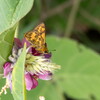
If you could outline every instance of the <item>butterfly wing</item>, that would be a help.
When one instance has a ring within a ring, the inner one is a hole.
[[[34,30],[33,30],[29,32],[25,33],[24,38],[25,36],[26,40],[28,40],[36,50],[40,53],[47,53],[48,51],[47,46],[45,40],[45,27],[44,23],[39,24]]]

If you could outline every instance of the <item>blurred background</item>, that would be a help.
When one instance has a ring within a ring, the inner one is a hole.
[[[52,53],[53,58],[51,59],[57,64],[61,65],[61,70],[56,71],[53,79],[49,83],[47,80],[47,82],[39,80],[39,86],[31,91],[28,92],[28,100],[38,100],[37,98],[42,95],[45,96],[46,100],[100,100],[100,55],[99,57],[100,49],[100,0],[34,0],[34,4],[33,7],[29,13],[20,21],[19,26],[19,38],[23,38],[24,33],[25,33],[33,29],[39,24],[42,22],[44,22],[46,26],[46,34],[47,38],[46,38],[49,49]],[[2,100],[6,100],[5,97],[8,100],[13,100],[9,92],[6,96],[2,96]],[[6,97],[8,96],[9,98]]]
[[[78,46],[75,46],[76,48],[72,48],[74,47],[74,45],[70,43],[66,42],[63,41],[64,38],[67,42],[68,38],[77,42],[75,43],[82,44],[86,47],[91,49],[96,52],[97,52],[98,56],[100,52],[100,0],[35,0],[34,5],[30,12],[21,20],[19,28],[20,32],[18,33],[21,33],[19,37],[22,38],[24,33],[33,29],[39,24],[42,22],[44,22],[46,26],[46,35],[48,36],[52,35],[56,41],[56,37],[62,38],[62,41],[62,42],[55,43],[56,42],[52,43],[52,38],[49,43],[48,41],[48,45],[52,51],[55,49],[57,51],[53,52],[54,57],[54,61],[62,66],[62,69],[57,72],[61,75],[61,79],[57,79],[61,81],[65,80],[63,74],[65,70],[65,75],[66,77],[68,73],[75,73],[75,75],[82,69],[81,66],[83,66],[83,69],[87,66],[86,70],[81,73],[83,73],[88,74],[86,73],[90,73],[94,74],[96,72],[91,71],[91,67],[93,71],[95,69],[94,67],[98,62],[95,61],[96,58],[92,55],[90,55],[87,53],[83,53],[83,56],[75,57],[74,59],[73,55],[75,55],[77,51],[76,50],[78,47],[78,56],[80,54]],[[87,81],[89,80],[90,83],[84,81],[84,77],[82,80],[81,78],[78,80],[74,78],[70,77],[68,77],[64,83],[61,83],[61,87],[60,87],[58,90],[56,86],[57,91],[61,92],[55,93],[52,92],[56,92],[56,90],[54,90],[47,85],[46,86],[51,90],[53,95],[55,95],[56,96],[47,95],[46,99],[51,100],[100,100],[100,99],[96,99],[97,97],[100,98],[97,94],[100,93],[100,92],[97,88],[95,90],[90,87],[96,87],[94,86],[97,85],[93,83],[93,84],[94,85],[90,86],[91,82],[95,82],[97,82],[96,81],[92,79],[87,79]],[[62,97],[57,96],[62,92],[61,89],[60,88],[63,88],[63,93],[62,93]],[[52,87],[53,85],[54,87],[57,82],[57,80],[55,81],[54,81]],[[94,63],[93,69],[91,63],[94,61],[95,65]],[[61,46],[57,47],[56,46],[57,45],[59,45],[62,44]],[[89,66],[89,71],[86,71],[87,70]],[[38,90],[32,90],[35,91],[40,91]],[[71,49],[73,49],[73,50],[71,53]],[[60,50],[57,50],[58,47]],[[63,54],[59,53],[63,52]],[[98,68],[97,66],[97,70],[99,70]],[[82,77],[80,73],[80,77]],[[74,84],[75,82],[75,86],[73,86]],[[54,44],[56,45],[52,46]],[[59,54],[58,55],[58,56],[55,55]],[[61,49],[62,46],[62,51]],[[65,53],[64,51],[65,48]],[[81,81],[82,83],[79,82]]]
[[[71,38],[89,47],[98,52],[100,52],[100,32],[100,0],[35,0],[34,5],[30,12],[21,20],[19,29],[20,31],[20,33],[24,33],[30,30],[35,29],[33,28],[39,24],[39,23],[44,22],[46,25],[46,35],[51,35],[51,34],[56,36],[61,37]],[[24,34],[20,34],[20,37],[24,36],[22,35]]]

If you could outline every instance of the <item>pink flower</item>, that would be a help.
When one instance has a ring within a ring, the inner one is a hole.
[[[38,82],[30,73],[26,73],[25,76],[26,88],[28,90],[30,90],[37,87],[38,83]]]
[[[52,78],[53,72],[55,69],[59,69],[61,67],[53,63],[52,62],[50,58],[51,58],[51,53],[44,53],[42,54],[37,51],[36,50],[36,49],[32,47],[30,43],[24,38],[23,40],[22,38],[22,41],[17,38],[15,38],[14,41],[14,45],[12,50],[12,54],[9,57],[10,62],[6,62],[3,67],[4,69],[4,77],[8,80],[10,84],[9,85],[10,89],[12,89],[12,73],[14,66],[14,65],[16,62],[18,58],[19,57],[24,45],[24,43],[26,43],[27,49],[26,59],[25,64],[25,79],[26,89],[29,90],[36,88],[38,85],[38,79],[47,80],[53,79]]]
[[[4,72],[4,77],[6,77],[10,72],[11,74],[12,68],[11,67],[11,63],[10,62],[6,62],[3,66]]]
[[[10,89],[12,90],[12,72],[13,68],[11,68],[11,63],[10,62],[6,62],[3,66],[4,72],[4,76],[8,82],[9,84]]]
[[[18,46],[16,47],[22,48],[24,45],[25,42],[28,48],[31,44],[24,38],[23,37],[22,42],[20,39],[16,38],[14,38],[14,43]]]
[[[52,78],[52,76],[53,74],[49,72],[45,72],[44,74],[38,74],[39,79],[46,80],[51,80]]]

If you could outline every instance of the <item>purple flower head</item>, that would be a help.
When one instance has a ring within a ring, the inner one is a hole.
[[[60,66],[55,64],[54,62],[53,64],[50,58],[51,58],[51,53],[40,53],[33,47],[32,46],[24,37],[22,40],[22,41],[17,38],[15,38],[14,41],[14,45],[12,50],[12,54],[9,57],[10,62],[6,62],[3,66],[4,70],[4,76],[7,80],[9,84],[10,89],[12,89],[12,70],[13,72],[14,65],[16,62],[22,51],[24,44],[25,43],[26,43],[27,49],[25,64],[25,79],[26,89],[29,90],[36,88],[38,85],[38,79],[47,80],[48,80],[52,79],[53,73],[55,69],[59,69],[60,67]]]
[[[34,55],[35,56],[40,56],[42,54],[37,51],[36,50],[34,47],[32,47],[30,43],[24,38],[23,37],[22,42],[20,39],[16,38],[15,37],[14,42],[18,48],[23,48],[25,42],[27,46],[28,49],[29,47],[28,53],[30,53]]]

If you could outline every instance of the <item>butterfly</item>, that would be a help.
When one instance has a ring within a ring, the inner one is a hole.
[[[36,48],[34,49],[36,50],[40,53],[48,53],[47,44],[46,46],[45,37],[45,25],[46,24],[42,23],[40,24],[36,27],[35,28],[35,29],[26,33],[25,32],[24,38],[25,36],[26,40],[32,44],[32,47]]]

